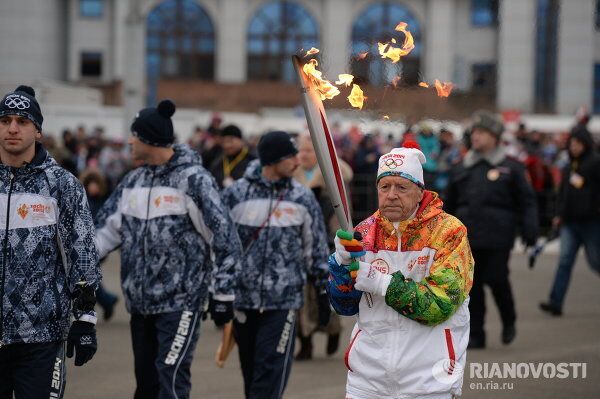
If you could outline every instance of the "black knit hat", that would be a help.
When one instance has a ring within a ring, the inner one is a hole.
[[[489,132],[498,138],[501,136],[504,131],[504,127],[502,121],[493,113],[489,111],[483,110],[479,110],[474,113],[472,117],[473,125],[472,123],[472,128],[480,128]]]
[[[34,89],[28,86],[21,85],[16,88],[14,92],[6,94],[5,96],[0,104],[0,116],[11,115],[15,115],[27,118],[33,123],[40,132],[42,131],[43,118],[39,104],[36,99]]]
[[[134,136],[138,137],[140,141],[153,146],[163,147],[167,147],[173,144],[175,140],[173,126],[171,116],[175,113],[176,107],[172,101],[167,99],[160,102],[156,108],[152,107],[142,109],[135,117],[131,126],[131,131]]]
[[[274,164],[297,154],[298,150],[295,142],[288,133],[281,131],[274,131],[268,133],[261,137],[257,148],[260,161],[263,166]]]
[[[231,136],[236,137],[241,139],[242,137],[242,133],[240,129],[235,125],[229,125],[225,127],[220,131],[220,136],[222,137],[227,136]]]

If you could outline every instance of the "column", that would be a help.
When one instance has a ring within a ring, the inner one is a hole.
[[[335,81],[340,73],[350,73],[349,66],[349,59],[351,55],[351,33],[355,15],[353,16],[351,2],[344,0],[330,0],[323,2],[324,12],[324,16],[319,27],[321,32],[320,43],[326,76],[330,80]]]
[[[497,71],[498,75],[498,92],[497,105],[500,110],[517,108],[524,112],[531,112],[533,107],[535,80],[534,82],[535,60],[535,40],[536,0],[504,0],[500,2],[499,19],[499,37]]]
[[[246,81],[247,71],[247,52],[246,48],[247,38],[247,19],[248,2],[243,0],[228,0],[219,2],[219,20],[213,21],[216,31],[216,81],[224,83],[239,83]]]
[[[123,96],[123,120],[124,128],[123,135],[128,136],[131,122],[136,113],[145,105],[146,87],[146,66],[145,53],[146,49],[145,42],[145,19],[141,11],[140,5],[138,0],[131,0],[126,20],[125,31],[124,65]]]
[[[442,81],[451,81],[453,77],[453,61],[456,36],[454,29],[455,0],[429,0],[428,5],[427,14],[425,23],[421,23],[422,34],[425,39],[424,58],[424,76],[427,81],[432,81],[435,79]]]
[[[560,5],[559,18],[556,103],[556,112],[563,114],[573,114],[580,105],[586,105],[591,111],[593,98],[594,76],[593,68],[594,64],[594,22],[595,15],[594,0],[561,0]]]

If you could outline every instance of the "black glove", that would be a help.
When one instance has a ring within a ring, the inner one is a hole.
[[[213,299],[212,300],[209,305],[209,311],[214,322],[216,326],[220,327],[224,325],[233,319],[234,315],[233,308],[233,301],[221,301]]]
[[[91,359],[94,355],[97,349],[97,345],[95,325],[88,322],[76,320],[72,323],[67,340],[67,357],[73,357],[74,349],[75,347],[75,366],[81,366]]]
[[[327,293],[323,293],[318,295],[318,323],[320,327],[325,327],[329,323],[331,311],[329,298]]]

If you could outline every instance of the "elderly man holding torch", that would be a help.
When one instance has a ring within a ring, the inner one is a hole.
[[[460,221],[442,210],[443,203],[435,192],[424,190],[423,168],[425,157],[420,150],[413,148],[396,148],[380,158],[377,175],[378,211],[357,226],[354,233],[340,230],[335,237],[336,252],[329,257],[330,274],[328,288],[331,303],[338,314],[358,316],[344,360],[348,369],[346,399],[403,398],[449,398],[460,395],[469,336],[468,294],[471,289],[474,263],[468,241],[466,228]],[[373,302],[370,308],[362,292],[371,294]]]

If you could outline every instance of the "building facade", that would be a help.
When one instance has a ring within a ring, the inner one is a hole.
[[[0,2],[0,75],[4,79],[46,78],[102,88],[111,102],[123,104],[128,115],[164,93],[176,96],[187,88],[199,87],[200,94],[186,94],[193,99],[211,91],[233,96],[251,96],[265,86],[277,94],[278,86],[293,82],[290,55],[314,46],[321,50],[320,58],[324,72],[332,80],[340,73],[354,73],[363,84],[384,85],[399,75],[407,86],[436,79],[454,82],[458,90],[489,95],[499,109],[518,109],[524,112],[543,112],[572,114],[581,104],[600,112],[600,21],[597,0],[297,0],[283,1],[261,0],[21,0]],[[412,53],[396,66],[377,57],[376,42],[390,40],[399,21],[407,22],[417,44]]]

